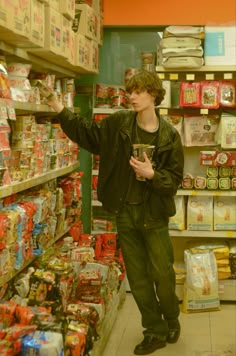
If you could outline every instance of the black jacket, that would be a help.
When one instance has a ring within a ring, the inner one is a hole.
[[[72,141],[77,142],[79,146],[87,150],[92,153],[100,156],[99,174],[97,191],[99,201],[101,201],[105,209],[115,214],[118,214],[123,205],[125,197],[127,192],[129,179],[129,173],[132,169],[129,163],[129,160],[132,153],[132,146],[131,137],[136,118],[136,112],[129,110],[120,110],[104,119],[99,123],[79,116],[64,108],[62,112],[58,115],[63,130]],[[183,177],[183,170],[184,160],[183,149],[179,133],[167,122],[159,116],[160,120],[158,142],[154,143],[157,147],[154,157],[156,165],[154,177],[151,181],[147,181],[144,199],[144,226],[149,227],[153,227],[164,218],[168,221],[169,216],[173,216],[176,212],[175,208],[174,197]]]

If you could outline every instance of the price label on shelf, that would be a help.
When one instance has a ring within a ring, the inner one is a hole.
[[[214,80],[214,74],[212,73],[208,73],[205,75],[205,79],[208,80]]]
[[[224,78],[225,80],[229,80],[233,79],[233,74],[231,73],[224,73]]]
[[[186,80],[193,81],[195,80],[195,74],[186,74]]]
[[[208,109],[204,108],[202,108],[201,107],[200,112],[202,115],[207,115],[208,113]]]
[[[168,109],[166,108],[160,108],[159,113],[160,111],[160,115],[168,115]]]
[[[236,233],[235,233],[232,231],[227,231],[226,234],[227,238],[234,238]]]
[[[162,80],[166,79],[165,78],[165,74],[163,73],[158,73],[159,78]]]
[[[178,80],[178,74],[176,73],[171,73],[170,76],[170,80]]]

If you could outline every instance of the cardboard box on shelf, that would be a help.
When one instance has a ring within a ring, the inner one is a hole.
[[[73,25],[73,28],[76,33],[79,33],[91,39],[93,39],[97,40],[98,34],[98,25],[97,16],[95,13],[93,8],[86,4],[76,4],[75,7],[75,17]]]
[[[16,45],[19,47],[44,47],[44,30],[45,26],[44,9],[44,5],[41,1],[37,0],[26,0],[26,2],[14,1],[8,5],[6,13],[7,23],[5,30],[0,31],[0,38],[11,44]],[[15,18],[13,19],[12,13],[16,14]]]
[[[68,18],[70,19],[74,19],[75,13],[75,0],[60,0],[59,5],[59,9],[61,13],[62,14]]]
[[[47,6],[49,6],[55,10],[59,12],[60,10],[60,0],[49,0],[51,1],[47,1]]]
[[[6,30],[8,26],[7,19],[7,0],[0,0],[0,32]]]
[[[62,51],[71,64],[73,64],[70,62],[74,62],[74,54],[73,56],[74,50],[74,33],[72,30],[72,20],[69,19],[62,15]]]
[[[200,151],[200,165],[207,166],[236,166],[236,151],[217,151],[211,150],[213,151]]]
[[[90,62],[91,58],[90,53],[91,49],[90,48],[90,40],[87,38],[82,34],[78,33],[76,33],[75,36],[75,65],[76,67],[80,67],[86,70],[90,70]]]
[[[204,53],[205,65],[236,65],[236,26],[205,26],[205,34]]]
[[[0,38],[7,42],[11,41],[15,41],[21,39],[21,38],[25,39],[29,39],[30,29],[30,0],[25,0],[23,3],[19,0],[12,0],[11,2],[2,0],[0,6],[2,19],[0,21],[1,26],[0,31]]]
[[[46,27],[45,25],[44,47],[42,48],[29,48],[28,51],[36,54],[40,56],[45,54],[45,56],[52,56],[55,54],[65,58],[65,53],[62,52],[62,15],[57,11],[51,7],[47,6],[45,6],[45,21]]]
[[[96,41],[92,40],[90,40],[90,70],[94,73],[98,73],[99,65],[99,52],[98,43]]]

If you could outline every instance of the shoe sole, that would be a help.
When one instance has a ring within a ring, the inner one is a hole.
[[[143,350],[144,351],[140,350],[140,351],[135,349],[134,352],[135,355],[147,355],[152,353],[157,350],[165,347],[166,346],[166,342],[164,340],[163,343],[161,343],[154,347],[154,346],[147,351]]]

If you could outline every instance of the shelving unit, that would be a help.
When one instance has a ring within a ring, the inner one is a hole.
[[[10,195],[33,187],[44,183],[55,178],[62,176],[66,174],[70,173],[79,168],[79,164],[77,161],[76,163],[66,166],[65,167],[53,170],[50,171],[35,177],[25,180],[21,182],[14,183],[9,186],[4,186],[0,187],[0,198],[2,198]]]
[[[82,74],[90,74],[91,72],[81,67],[74,66],[69,63],[66,59],[56,55],[52,55],[48,56],[44,54],[41,58],[38,53],[38,55],[30,53],[26,49],[15,46],[6,42],[0,41],[0,49],[4,54],[8,62],[12,62],[19,61],[19,58],[23,62],[32,63],[32,70],[40,72],[51,72],[57,75],[58,78],[63,77],[70,77],[75,78]]]

